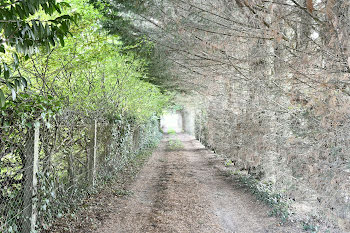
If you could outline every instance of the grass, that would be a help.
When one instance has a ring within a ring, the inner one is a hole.
[[[169,150],[179,150],[184,148],[184,146],[182,142],[178,139],[171,139],[170,141],[169,139],[168,146],[167,144]]]
[[[170,131],[169,129],[167,133],[172,136],[175,136],[176,135],[176,131],[172,129],[170,129]]]

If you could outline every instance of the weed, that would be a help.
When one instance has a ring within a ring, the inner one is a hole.
[[[272,187],[271,183],[262,183],[255,179],[249,175],[241,174],[236,171],[232,173],[238,177],[238,179],[242,185],[250,190],[252,194],[254,194],[257,198],[270,206],[271,210],[270,214],[280,218],[282,223],[284,223],[288,220],[289,214],[289,206],[287,202],[280,193],[274,193],[271,187]]]
[[[171,139],[170,141],[169,139],[168,145],[168,149],[171,150],[178,150],[183,148],[184,147],[182,143],[179,139]]]
[[[226,168],[227,167],[233,164],[232,160],[228,159],[225,163]]]
[[[175,136],[176,135],[176,131],[172,129],[169,129],[168,132],[169,135],[174,135]]]
[[[313,224],[307,222],[303,222],[303,224],[302,222],[303,228],[305,231],[316,232],[318,231],[318,227],[313,225]]]

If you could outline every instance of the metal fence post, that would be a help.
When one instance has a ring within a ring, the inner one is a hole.
[[[95,120],[95,124],[94,137],[94,146],[93,159],[93,163],[92,180],[92,185],[95,186],[96,180],[96,165],[97,149],[97,120]]]
[[[39,162],[39,146],[40,124],[35,124],[34,131],[34,138],[32,132],[31,134],[28,141],[27,140],[26,151],[25,178],[26,180],[24,188],[24,204],[23,217],[24,219],[22,227],[22,232],[25,233],[31,232],[35,232],[35,228],[37,219],[37,205],[35,200],[37,193],[37,177]]]
[[[37,177],[39,166],[39,152],[40,128],[40,124],[37,124],[35,127],[34,140],[34,146],[33,173],[33,189],[32,209],[31,228],[31,232],[34,232],[35,230],[36,223],[37,219],[37,203],[34,199],[37,195],[37,186],[38,182],[37,181]]]

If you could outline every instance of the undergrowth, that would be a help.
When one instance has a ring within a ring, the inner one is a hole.
[[[238,178],[238,180],[242,186],[246,188],[259,200],[267,204],[271,209],[271,213],[270,211],[271,216],[277,216],[281,221],[283,223],[287,222],[290,215],[290,211],[288,202],[283,196],[283,195],[279,193],[273,192],[271,183],[262,183],[251,176],[246,174],[243,174],[237,171],[233,172],[232,171],[228,173]]]
[[[171,150],[179,150],[183,148],[184,146],[182,142],[178,139],[170,139],[168,143],[168,149]]]
[[[167,130],[169,131],[167,132],[170,137],[170,138],[167,145],[168,150],[178,150],[183,149],[184,146],[180,139],[175,138],[176,136],[177,135],[175,130],[169,129],[171,130]]]
[[[110,194],[120,197],[133,195],[133,192],[127,189],[128,184],[133,180],[152,154],[157,145],[152,146],[137,153],[120,169],[112,176],[105,180],[105,182],[97,187],[92,191],[90,193],[89,197],[81,200],[81,203],[69,212],[61,216],[49,230],[44,232],[75,232],[76,228],[80,228],[82,226],[87,229],[91,229],[95,227],[100,220],[98,216],[99,212],[104,211],[105,206],[97,206],[99,210],[97,213],[93,208],[100,201],[108,205],[108,203],[100,200],[103,198],[109,198]]]

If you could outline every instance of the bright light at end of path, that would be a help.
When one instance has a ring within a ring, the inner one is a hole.
[[[164,133],[165,132],[174,131],[177,133],[179,133],[183,131],[182,118],[181,114],[179,113],[167,113],[161,117],[161,127]]]

